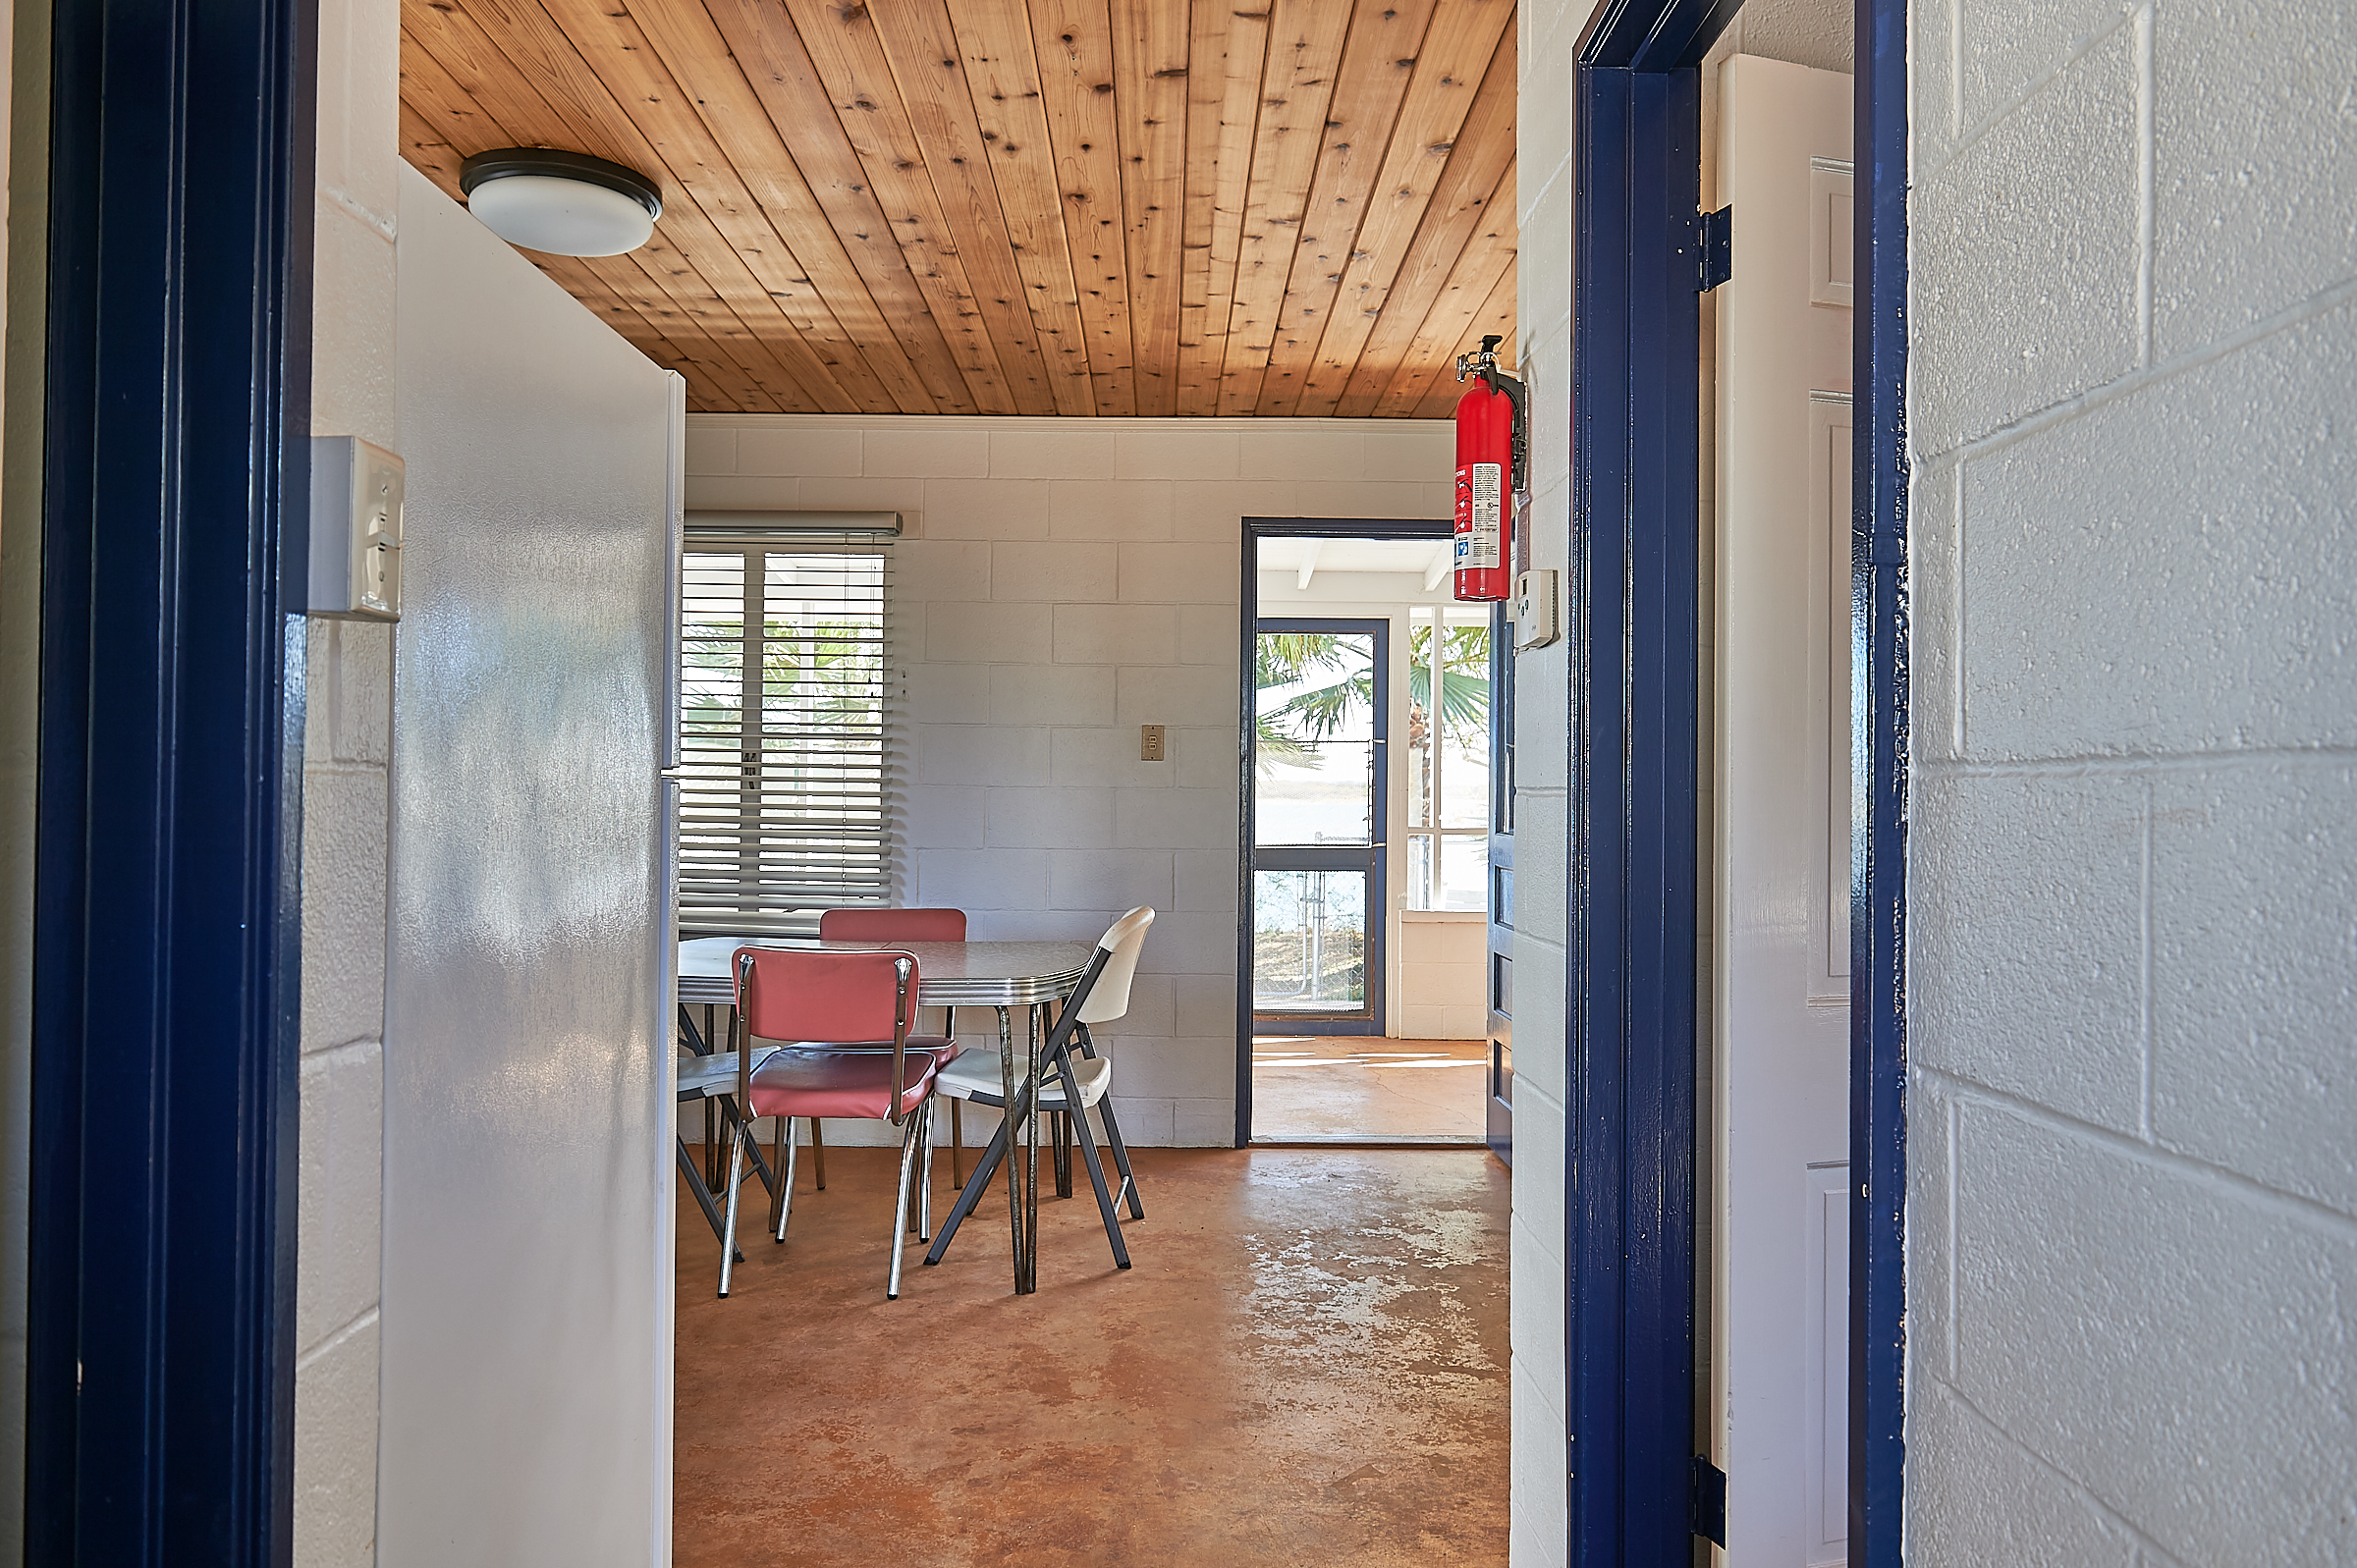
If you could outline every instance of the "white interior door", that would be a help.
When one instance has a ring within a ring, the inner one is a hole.
[[[1845,1429],[1836,1387],[1844,1360],[1829,1348],[1846,1321],[1844,1228],[1826,1219],[1846,1186],[1847,1080],[1849,233],[1850,77],[1739,54],[1726,62],[1720,82],[1719,202],[1732,207],[1732,273],[1718,295],[1717,822],[1715,1376],[1716,1458],[1728,1475],[1727,1562],[1741,1568],[1804,1568],[1845,1561]]]
[[[407,476],[404,620],[397,632],[385,1093],[381,1445],[377,1561],[392,1568],[517,1564],[643,1565],[669,1562],[672,1272],[670,789],[657,776],[673,756],[679,378],[656,367],[412,170],[402,167],[398,364]]]

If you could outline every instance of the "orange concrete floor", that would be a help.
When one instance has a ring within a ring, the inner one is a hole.
[[[811,1192],[806,1161],[786,1246],[754,1232],[728,1301],[715,1299],[718,1244],[684,1194],[679,1221],[675,1562],[683,1568],[1027,1565],[1343,1564],[1390,1568],[1505,1563],[1507,1538],[1507,1172],[1484,1151],[1136,1151],[1147,1218],[1124,1225],[1134,1269],[1115,1271],[1083,1170],[1070,1200],[1056,1200],[1043,1163],[1039,1293],[1012,1296],[1003,1183],[936,1269],[921,1268],[913,1236],[902,1300],[884,1300],[894,1167],[888,1150],[831,1149],[827,1192]]]
[[[1479,1144],[1484,1140],[1487,1114],[1483,1091],[1488,1054],[1487,1041],[1420,1041],[1363,1037],[1256,1037],[1254,1041],[1253,1142],[1340,1142],[1354,1140]]]

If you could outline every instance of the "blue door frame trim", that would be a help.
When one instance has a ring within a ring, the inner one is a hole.
[[[1698,313],[1696,286],[1699,64],[1740,0],[1606,0],[1580,40],[1575,67],[1571,548],[1570,873],[1566,1179],[1569,1560],[1583,1568],[1691,1562],[1687,1487],[1694,1440],[1695,987]],[[1904,0],[1858,0],[1858,156],[1868,187],[1857,238],[1863,307],[1857,331],[1853,622],[1863,826],[1853,846],[1852,1159],[1873,1200],[1852,1202],[1851,1562],[1898,1568],[1902,1387],[1905,540],[1903,433],[1906,148]]]
[[[1699,59],[1722,21],[1713,5],[1631,3],[1601,11],[1579,45],[1575,79],[1569,770],[1571,800],[1566,1018],[1566,1323],[1569,1561],[1584,1568],[1689,1563],[1693,1550],[1688,1512],[1694,1407],[1695,1008],[1698,759],[1697,297],[1694,291],[1699,135]]]
[[[1852,645],[1853,816],[1851,917],[1851,1170],[1862,1183],[1851,1197],[1849,1560],[1863,1568],[1899,1568],[1902,1550],[1904,1328],[1906,822],[1909,705],[1908,464],[1905,438],[1908,137],[1905,0],[1857,0],[1854,158],[1865,187],[1854,234],[1858,309],[1853,324]]]
[[[302,625],[308,422],[314,42],[312,0],[60,0],[54,13],[33,985],[26,1552],[31,1563],[281,1565],[291,1560]]]
[[[1253,1107],[1252,901],[1251,860],[1256,835],[1253,806],[1255,793],[1255,725],[1251,696],[1258,622],[1257,545],[1260,539],[1294,537],[1369,539],[1442,539],[1453,533],[1453,520],[1245,516],[1240,519],[1238,798],[1240,802],[1238,849],[1236,1008],[1237,1052],[1233,1147],[1244,1148],[1251,1143]]]

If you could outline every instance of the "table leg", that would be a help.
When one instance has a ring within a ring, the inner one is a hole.
[[[1039,1086],[1041,1049],[1040,1006],[1026,1008],[1027,1065],[1025,1083],[1031,1086],[1030,1097],[1025,1106],[1024,1213],[1025,1243],[1023,1257],[1024,1276],[1023,1291],[1036,1292],[1036,1242],[1037,1238]]]
[[[1024,1292],[1025,1236],[1015,1164],[1013,1155],[1013,1126],[1010,1122],[1007,1167],[1014,1288],[1017,1295]],[[997,1007],[1005,1114],[1012,1116],[1015,1102],[1014,1052],[1009,1007],[1002,1005]]]

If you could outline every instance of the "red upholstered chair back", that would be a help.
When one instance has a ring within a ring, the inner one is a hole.
[[[820,915],[819,936],[826,941],[901,943],[927,942],[962,942],[966,940],[966,920],[962,910],[948,908],[896,908],[849,907],[825,910]]]
[[[732,967],[740,1015],[747,1035],[764,1040],[825,1044],[892,1044],[904,1039],[914,1012],[918,977],[916,959],[904,951],[825,952],[744,946],[738,949]],[[904,986],[899,965],[907,966]]]

